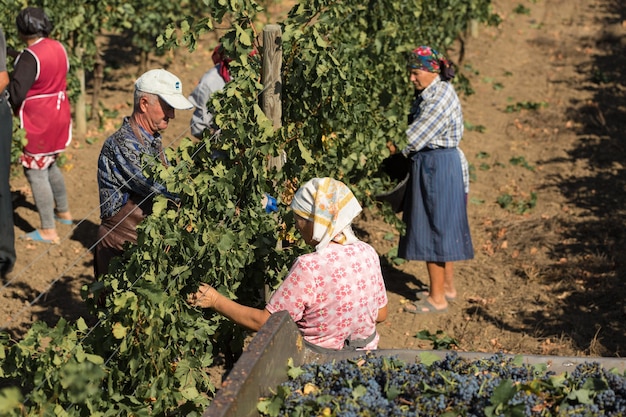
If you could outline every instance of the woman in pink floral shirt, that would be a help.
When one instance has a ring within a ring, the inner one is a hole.
[[[387,297],[378,255],[372,247],[356,238],[350,227],[352,220],[363,210],[346,184],[331,178],[314,178],[301,187],[295,195],[291,205],[295,216],[296,226],[306,243],[316,248],[315,252],[301,256],[296,260],[284,281],[263,310],[245,306],[223,296],[208,284],[202,284],[197,292],[190,297],[189,302],[196,306],[213,309],[246,328],[258,331],[272,314],[286,309],[301,331],[305,341],[312,349],[377,349],[379,337],[376,331],[376,323],[385,321],[387,313]]]

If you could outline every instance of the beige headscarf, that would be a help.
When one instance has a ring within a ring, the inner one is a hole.
[[[313,232],[313,239],[319,243],[316,247],[317,251],[324,249],[331,241],[344,245],[358,241],[350,226],[353,219],[362,212],[362,208],[349,188],[343,182],[330,178],[313,178],[297,190],[292,201],[291,206],[294,213],[314,223]]]

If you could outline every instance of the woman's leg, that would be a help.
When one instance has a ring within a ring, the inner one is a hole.
[[[444,268],[444,290],[445,296],[448,302],[456,300],[457,295],[457,291],[454,284],[454,280],[453,276],[454,272],[453,262],[446,262]],[[417,298],[426,298],[429,296],[430,292],[426,290],[417,292]]]
[[[448,307],[448,299],[447,301],[444,287],[447,279],[446,274],[446,263],[442,262],[426,262],[427,269],[430,281],[428,294],[423,297],[418,296],[417,301],[405,304],[404,310],[414,314],[421,314],[446,311]]]
[[[55,203],[56,207],[57,216],[63,219],[70,220],[72,219],[70,212],[64,179],[60,169],[55,162],[49,169],[49,179]]]
[[[454,271],[453,262],[446,262],[444,269],[444,289],[445,297],[449,300],[454,300],[457,296],[457,291],[454,284]]]
[[[40,217],[41,225],[39,232],[42,238],[49,240],[57,240],[58,236],[55,228],[54,217],[54,198],[52,188],[49,179],[49,169],[40,170],[24,168],[24,172],[30,184],[37,209]]]
[[[436,309],[443,309],[447,307],[448,303],[446,299],[445,287],[446,279],[448,278],[446,275],[446,263],[442,262],[426,262],[427,269],[429,276],[430,284],[428,300]]]

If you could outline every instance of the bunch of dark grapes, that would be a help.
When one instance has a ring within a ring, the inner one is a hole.
[[[543,372],[541,368],[523,364],[519,365],[509,356],[497,354],[485,359],[467,360],[452,352],[428,366],[422,363],[406,363],[395,357],[377,356],[367,353],[357,358],[319,364],[308,364],[301,367],[299,375],[283,384],[271,401],[279,399],[281,404],[280,410],[265,414],[272,417],[285,416],[363,417],[374,416],[440,416],[444,415],[473,417],[490,416],[626,416],[626,376],[610,372],[597,363],[582,363],[569,374],[556,377],[553,372]]]

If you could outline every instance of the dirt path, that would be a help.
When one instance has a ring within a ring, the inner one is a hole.
[[[456,264],[459,298],[445,315],[413,315],[402,312],[402,304],[428,281],[423,264],[414,262],[384,267],[390,303],[389,319],[380,326],[382,348],[430,348],[432,343],[414,338],[418,330],[441,331],[459,341],[459,348],[468,351],[499,351],[534,354],[621,356],[626,345],[626,318],[623,251],[624,241],[624,135],[626,120],[625,77],[621,69],[625,66],[626,8],[617,0],[548,0],[529,2],[498,0],[493,4],[504,20],[499,28],[479,28],[478,37],[466,39],[462,70],[471,79],[475,94],[462,99],[468,127],[462,147],[473,168],[470,198],[470,218],[476,259]],[[130,113],[131,87],[136,74],[116,70],[106,80],[102,99],[106,110],[119,112],[99,129],[94,126],[86,138],[76,138],[67,153],[66,176],[73,214],[80,224],[60,227],[63,242],[55,247],[17,241],[18,263],[14,272],[0,290],[0,323],[18,336],[36,319],[54,324],[60,316],[72,319],[85,314],[79,288],[93,279],[91,249],[99,222],[95,166],[100,147],[122,117]],[[28,186],[21,176],[11,184],[15,192],[16,236],[26,233],[39,224]],[[397,237],[388,239],[393,230],[371,214],[366,214],[358,224],[382,255],[397,245]],[[181,55],[169,69],[180,76],[188,93],[205,69],[201,61],[210,62],[209,52],[200,51],[193,58]],[[180,112],[165,137],[173,142],[186,135],[190,113]],[[452,60],[459,61],[460,48],[451,53]]]
[[[470,194],[470,214],[476,259],[457,264],[456,278],[461,296],[446,315],[412,316],[402,311],[402,302],[413,297],[414,290],[429,282],[424,266],[410,262],[387,274],[391,309],[390,317],[381,327],[383,348],[430,347],[430,343],[413,337],[422,328],[433,333],[440,329],[460,342],[461,350],[567,355],[624,355],[620,348],[626,342],[624,293],[624,267],[620,254],[624,245],[622,203],[624,147],[620,145],[624,124],[623,73],[618,72],[626,41],[623,7],[619,12],[615,3],[590,1],[576,2],[554,1],[523,3],[496,0],[495,5],[504,18],[500,28],[481,28],[477,38],[468,38],[463,66],[477,92],[463,100],[466,123],[476,128],[467,132],[461,145],[474,170]],[[373,229],[381,253],[397,242],[382,243],[386,231]],[[509,196],[513,201],[506,211],[497,201]],[[536,207],[520,213],[536,198]],[[596,82],[600,76],[612,81],[600,84]]]

